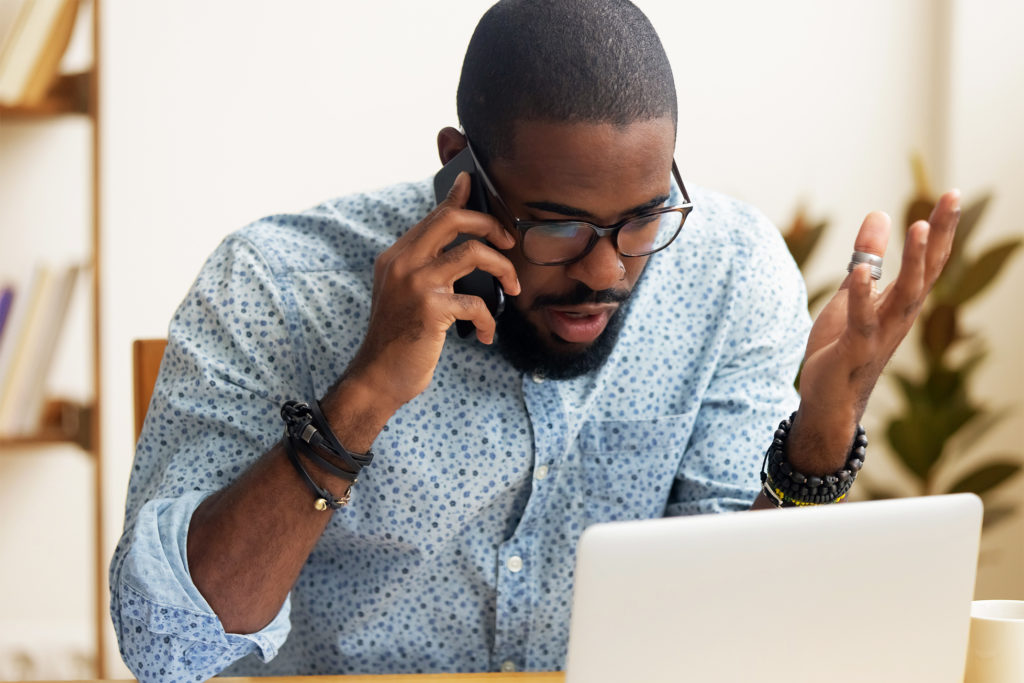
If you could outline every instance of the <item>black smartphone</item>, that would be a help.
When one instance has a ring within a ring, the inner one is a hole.
[[[452,159],[435,175],[434,182],[435,199],[438,204],[446,198],[458,175],[462,171],[469,172],[472,184],[470,195],[466,205],[466,209],[489,213],[483,183],[475,172],[475,166],[470,150],[466,147]],[[493,276],[477,268],[469,274],[455,281],[454,286],[454,293],[474,295],[482,298],[492,316],[496,318],[504,311],[504,292],[498,280]],[[472,334],[475,328],[469,320],[456,320],[456,329],[459,336],[464,338]],[[461,234],[445,249],[450,249],[469,239],[482,239],[471,235]]]

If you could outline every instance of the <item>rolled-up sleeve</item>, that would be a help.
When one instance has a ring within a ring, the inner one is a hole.
[[[289,274],[276,269],[245,237],[234,236],[225,241],[209,259],[170,324],[167,349],[137,449],[127,495],[124,532],[115,550],[110,569],[111,613],[123,660],[141,681],[206,680],[251,652],[266,661],[275,656],[289,634],[290,601],[286,601],[273,621],[257,633],[243,635],[226,633],[219,619],[191,580],[186,553],[188,528],[193,512],[207,496],[231,483],[280,438],[279,406],[287,398],[309,395],[310,389],[300,337],[279,279]]]
[[[130,548],[125,555],[115,602],[112,607],[119,630],[124,658],[140,681],[153,681],[187,677],[194,680],[206,680],[240,658],[254,652],[264,661],[272,659],[289,634],[290,599],[286,600],[278,614],[264,629],[252,634],[229,634],[194,584],[188,572],[186,546],[188,525],[194,510],[208,493],[192,492],[179,498],[148,501],[142,508],[133,530]]]

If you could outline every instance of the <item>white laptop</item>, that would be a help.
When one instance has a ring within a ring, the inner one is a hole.
[[[803,681],[962,683],[982,517],[982,501],[972,494],[952,495],[594,525],[586,530],[579,543],[567,667],[566,683],[650,683],[692,681],[791,683]]]

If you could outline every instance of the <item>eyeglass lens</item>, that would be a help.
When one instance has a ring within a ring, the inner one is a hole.
[[[523,249],[526,257],[537,262],[552,263],[570,261],[579,257],[587,250],[596,234],[593,226],[585,222],[568,221],[532,226],[524,233]],[[672,241],[680,229],[685,214],[680,211],[671,211],[663,213],[644,215],[631,220],[621,226],[617,236],[617,244],[620,252],[626,256],[643,256],[663,248]]]

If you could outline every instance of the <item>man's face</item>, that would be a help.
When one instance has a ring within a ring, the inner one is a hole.
[[[514,154],[492,161],[488,172],[505,202],[516,217],[526,220],[581,219],[604,227],[664,204],[668,197],[674,141],[674,125],[668,117],[619,126],[601,123],[521,122],[515,130]],[[623,308],[650,257],[622,257],[608,237],[602,237],[584,259],[565,266],[540,266],[528,262],[521,251],[521,236],[513,231],[519,243],[505,254],[514,263],[522,288],[521,294],[511,298],[507,312],[498,319],[498,345],[518,370],[539,371],[554,378],[575,376],[600,367],[613,348],[623,316]]]

